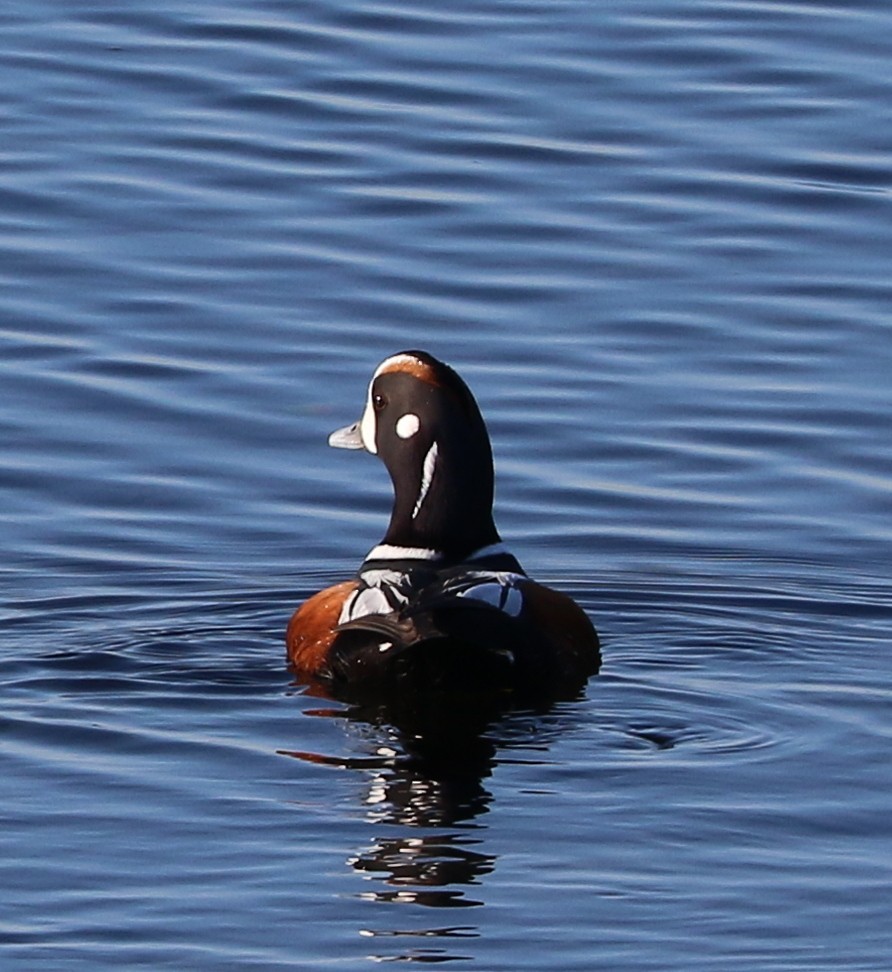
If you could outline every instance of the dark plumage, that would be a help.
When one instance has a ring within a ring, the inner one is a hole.
[[[385,359],[371,378],[365,410],[359,422],[333,433],[329,441],[335,447],[365,449],[383,459],[394,485],[394,505],[384,540],[367,555],[356,576],[314,595],[294,613],[286,637],[290,662],[300,674],[324,680],[336,687],[546,691],[580,685],[600,667],[598,636],[587,616],[569,597],[532,581],[502,543],[492,518],[493,468],[489,438],[473,394],[455,371],[423,351],[407,351]]]

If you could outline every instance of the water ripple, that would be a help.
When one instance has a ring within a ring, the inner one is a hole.
[[[0,192],[0,479],[4,885],[16,889],[0,922],[5,961],[32,969],[147,967],[279,969],[374,961],[464,961],[489,970],[541,968],[543,943],[559,940],[565,968],[883,968],[887,962],[889,676],[890,327],[889,10],[883,5],[625,0],[615,4],[488,2],[437,7],[366,0],[335,4],[62,5],[11,0],[0,14],[0,102],[5,134]],[[408,346],[427,346],[466,375],[486,412],[498,466],[498,526],[532,574],[574,595],[603,634],[605,669],[578,700],[471,721],[471,731],[420,733],[403,712],[353,711],[296,686],[284,662],[281,633],[295,603],[353,570],[387,523],[390,482],[373,458],[328,450],[327,432],[357,417],[375,361]],[[461,921],[431,921],[431,907],[462,907]]]

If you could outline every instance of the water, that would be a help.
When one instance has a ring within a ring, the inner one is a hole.
[[[367,968],[379,961],[431,962],[484,970],[882,970],[892,950],[890,543],[892,539],[892,218],[892,14],[884,3],[462,2],[447,9],[380,3],[101,3],[7,3],[0,14],[0,508],[2,621],[0,747],[0,963],[11,970]],[[386,473],[371,457],[326,449],[327,431],[357,417],[371,370],[384,355],[419,345],[452,362],[474,387],[494,436],[500,529],[532,574],[569,592],[590,612],[604,640],[605,667],[580,698],[464,731],[444,717],[442,737],[414,739],[414,726],[391,713],[349,710],[297,687],[283,661],[282,631],[296,603],[352,570],[383,530],[390,501]]]

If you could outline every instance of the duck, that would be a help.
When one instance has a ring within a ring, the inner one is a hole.
[[[287,656],[300,679],[325,684],[334,689],[532,692],[579,688],[599,670],[601,659],[599,637],[586,612],[567,595],[533,580],[503,541],[493,520],[494,468],[490,438],[477,402],[468,386],[453,368],[423,350],[406,350],[385,358],[372,373],[361,419],[330,434],[328,443],[335,448],[368,452],[384,463],[394,488],[390,523],[381,541],[368,552],[355,575],[314,594],[294,611],[286,630]]]

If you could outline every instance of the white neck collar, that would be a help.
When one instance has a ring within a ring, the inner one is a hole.
[[[371,549],[365,559],[370,560],[419,560],[431,562],[435,562],[443,559],[443,552],[429,548],[410,547],[388,544],[380,544]],[[477,549],[464,559],[468,561],[473,561],[485,558],[510,553],[504,543],[500,541]]]
[[[428,548],[409,547],[387,544],[381,544],[374,547],[366,556],[365,560],[415,560],[436,561],[443,559],[443,554],[439,551]]]

